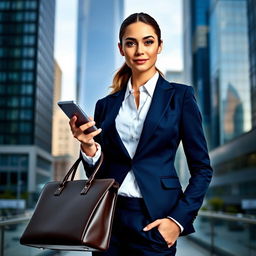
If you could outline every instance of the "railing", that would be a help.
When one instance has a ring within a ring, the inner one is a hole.
[[[256,218],[252,217],[244,217],[240,214],[236,215],[223,213],[216,213],[204,211],[200,211],[198,216],[194,224],[197,232],[188,237],[205,248],[209,249],[209,255],[228,256],[256,256]]]
[[[41,251],[41,250],[34,248],[20,245],[19,240],[19,239],[25,228],[31,216],[31,214],[26,214],[28,215],[18,216],[14,217],[16,218],[0,220],[0,256],[12,256],[16,255],[21,256],[41,256],[56,255],[56,252],[48,250]]]
[[[208,250],[209,254],[205,256],[250,256],[256,256],[256,218],[251,218],[221,213],[217,213],[202,211],[201,210],[194,224],[197,232],[187,237]],[[52,250],[46,250],[42,251],[38,249],[20,245],[19,239],[25,228],[31,216],[29,213],[28,215],[16,217],[11,219],[0,220],[0,256],[11,256],[15,255],[24,256],[35,256],[58,255],[65,255]],[[71,254],[66,253],[66,255],[71,255]],[[72,253],[72,256],[77,254]]]

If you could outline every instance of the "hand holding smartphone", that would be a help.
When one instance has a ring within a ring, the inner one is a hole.
[[[77,118],[76,125],[78,127],[86,123],[91,121],[78,104],[74,101],[59,101],[57,104],[70,119],[74,116],[78,117]],[[97,126],[93,126],[89,128],[83,133],[87,134],[97,130]]]

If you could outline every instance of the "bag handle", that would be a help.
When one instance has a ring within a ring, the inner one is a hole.
[[[78,167],[81,160],[81,157],[79,157],[72,166],[63,179],[58,188],[55,192],[54,195],[56,196],[60,195],[64,188],[70,176],[71,176],[71,181],[74,180],[75,175]],[[103,157],[103,152],[102,152],[98,163],[95,169],[89,178],[86,182],[85,186],[81,192],[81,194],[86,194],[90,187],[92,182],[94,179],[103,161],[104,155]],[[71,175],[72,173],[72,177]]]

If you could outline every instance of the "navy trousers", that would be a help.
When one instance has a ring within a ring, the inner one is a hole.
[[[172,247],[168,248],[168,246],[161,234],[159,232],[157,228],[154,228],[149,231],[142,231],[145,226],[153,221],[150,217],[147,210],[145,205],[143,199],[137,198],[133,198],[118,196],[117,203],[112,232],[109,249],[105,252],[93,252],[92,255],[95,256],[175,256],[176,250],[176,242]]]

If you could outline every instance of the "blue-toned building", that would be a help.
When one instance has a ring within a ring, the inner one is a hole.
[[[95,103],[99,98],[104,96],[109,92],[108,88],[112,83],[112,79],[115,72],[122,63],[118,48],[118,36],[119,28],[123,19],[124,5],[124,0],[118,0],[102,1],[98,0],[79,0],[78,5],[78,16],[77,39],[77,100],[86,113],[93,116]]]
[[[206,129],[212,167],[215,172],[207,194],[206,199],[216,198],[223,203],[222,210],[226,211],[256,213],[256,209],[252,207],[256,200],[256,178],[255,174],[256,158],[255,129],[251,129],[254,112],[253,107],[256,101],[254,88],[255,52],[255,1],[239,0],[212,0],[208,1],[184,0],[184,68],[185,80],[191,82],[197,93],[196,97],[201,109],[204,125]],[[207,120],[207,112],[210,119],[209,127],[205,126]],[[204,85],[209,87],[201,88],[201,81],[205,81]],[[251,88],[250,85],[250,75],[251,77]],[[249,31],[250,41],[248,38]]]
[[[206,137],[209,145],[210,145],[210,125],[211,105],[209,73],[209,17],[208,12],[209,10],[210,0],[206,0],[202,1],[198,0],[193,0],[189,1],[185,0],[183,1],[184,39],[184,56],[185,78],[185,82],[186,82],[194,87],[198,103],[202,114],[203,120],[203,124]]]
[[[214,148],[210,153],[212,163],[214,171],[214,176],[208,194],[211,197],[216,197],[223,201],[223,210],[243,212],[256,213],[256,209],[248,206],[256,200],[255,196],[256,192],[256,177],[255,173],[256,161],[256,147],[255,140],[256,136],[255,129],[252,131],[251,116],[251,91],[249,75],[249,50],[247,8],[247,0],[212,0],[210,8],[210,64],[211,89],[212,105],[212,140],[214,143]]]
[[[251,92],[252,112],[252,125],[255,129],[256,127],[256,28],[256,1],[252,0],[248,0],[247,2],[248,6],[247,5],[248,15],[248,23],[249,41],[249,45],[250,55],[249,53],[250,59],[250,72]]]
[[[53,50],[54,42],[55,4],[55,0],[44,0],[22,1],[2,0],[0,3],[0,123],[0,193],[9,197],[13,197],[29,199],[29,203],[33,202],[34,195],[37,195],[44,183],[50,180],[52,173],[51,141],[52,125],[52,103],[54,72]]]
[[[247,0],[212,0],[210,10],[210,40],[211,50],[210,54],[211,58],[210,67],[211,91],[212,99],[212,137],[213,147],[221,145],[250,130],[251,128],[251,95],[249,75],[249,51],[248,34],[247,11]]]

